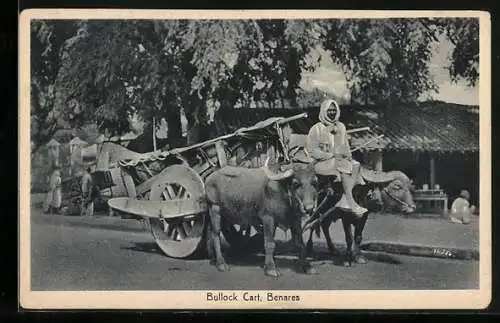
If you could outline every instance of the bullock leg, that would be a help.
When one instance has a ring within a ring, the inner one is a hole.
[[[214,264],[215,262],[214,246],[213,242],[212,233],[212,227],[211,223],[209,223],[209,224],[206,229],[206,234],[205,238],[206,242],[206,251],[207,255],[210,260],[210,264]],[[210,220],[210,214],[208,218],[210,222]]]
[[[327,243],[328,248],[330,252],[333,256],[337,256],[340,254],[336,247],[335,246],[331,238],[330,231],[330,227],[333,222],[331,218],[327,217],[321,222],[320,227],[320,228],[324,235]],[[313,231],[316,231],[316,229],[312,230],[311,230],[308,241],[306,245],[306,255],[308,256],[312,255],[313,251]]]
[[[303,237],[301,229],[301,223],[299,219],[292,224],[293,229],[292,230],[294,245],[298,252],[298,257],[300,269],[303,272],[307,274],[317,274],[317,272],[306,259],[308,251],[305,244],[304,245]],[[311,228],[311,232],[308,240],[312,241],[312,234],[313,230]]]
[[[309,236],[306,245],[306,257],[311,256],[312,256],[314,251],[313,248],[313,235],[315,230],[316,232],[316,224],[314,228],[312,228],[309,232]],[[295,231],[297,230],[292,226],[291,230],[292,238],[292,242],[294,246],[297,246],[298,244],[296,240],[297,235]]]
[[[306,256],[311,256],[313,253],[313,231],[316,231],[316,228],[312,228],[310,231],[308,240],[306,246]],[[292,229],[292,233],[295,237],[295,230]]]
[[[221,232],[221,222],[220,207],[217,205],[211,205],[210,210],[210,219],[211,227],[212,243],[214,248],[215,258],[215,264],[218,270],[223,272],[230,270],[224,259],[222,255],[221,246],[220,236]]]
[[[346,253],[344,262],[344,266],[346,267],[350,267],[354,265],[353,247],[353,243],[352,224],[351,217],[352,216],[348,215],[342,217],[342,222],[345,235],[346,245]]]
[[[274,240],[275,228],[274,217],[267,215],[262,218],[264,234],[264,239],[265,259],[264,270],[266,275],[274,277],[278,277],[281,275],[276,266],[274,260],[275,241]]]
[[[356,263],[361,264],[365,264],[368,262],[367,261],[366,257],[361,254],[360,247],[362,240],[362,234],[368,217],[368,213],[366,213],[361,219],[357,219],[355,226],[354,239],[354,255]]]
[[[332,241],[330,233],[330,227],[333,222],[329,217],[324,219],[321,223],[321,228],[325,237],[325,239],[327,243],[328,248],[330,252],[333,256],[338,256],[339,254],[338,250],[337,250]]]

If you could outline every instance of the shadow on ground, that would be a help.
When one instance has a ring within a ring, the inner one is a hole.
[[[230,267],[238,266],[247,267],[258,267],[263,268],[264,262],[264,253],[262,248],[243,248],[227,247],[223,253],[226,261]],[[320,266],[326,264],[332,264],[335,266],[343,267],[345,258],[345,246],[341,245],[336,245],[337,250],[339,251],[339,255],[332,255],[326,247],[320,243],[315,245],[315,250],[312,256],[307,258],[313,266]],[[294,249],[290,242],[280,241],[276,241],[275,260],[279,268],[289,269],[295,272],[299,273],[300,269],[298,265],[298,254]],[[129,250],[135,252],[139,252],[159,255],[167,257],[154,242],[138,243],[132,242],[132,246],[122,246],[121,250]],[[363,254],[369,262],[378,262],[398,265],[402,263],[398,257],[381,252],[365,252],[364,250]],[[199,259],[208,259],[209,257],[206,253],[203,257],[197,257],[190,260]],[[186,269],[173,267],[168,269],[182,271]],[[361,263],[357,265],[363,266]],[[214,260],[211,260],[212,265]]]
[[[123,246],[119,249],[124,250],[128,250],[132,251],[148,253],[153,254],[164,255],[164,254],[158,247],[155,242],[138,243],[134,243],[133,241],[132,246]]]

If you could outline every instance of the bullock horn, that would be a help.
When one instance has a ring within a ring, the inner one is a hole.
[[[293,171],[292,169],[288,169],[288,170],[284,172],[276,173],[272,172],[268,167],[269,157],[267,157],[265,161],[264,165],[262,168],[267,177],[271,180],[278,181],[289,177],[293,175]]]

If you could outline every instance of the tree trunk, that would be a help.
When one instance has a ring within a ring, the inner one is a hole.
[[[184,144],[182,136],[181,114],[180,107],[176,106],[169,106],[167,109],[168,112],[166,118],[167,123],[168,127],[168,141],[171,149],[172,148],[182,147]]]
[[[191,97],[189,102],[193,108],[188,112],[186,113],[186,117],[188,124],[187,145],[195,144],[208,139],[207,126],[207,119],[206,115],[207,111],[206,106],[206,100],[197,98],[196,96]],[[206,93],[203,93],[204,97],[206,97]]]
[[[134,151],[134,152],[143,153],[149,152],[153,150],[152,137],[152,123],[148,123],[144,128],[142,133],[136,138],[130,141],[131,142],[127,145],[127,149]]]
[[[200,135],[199,134],[199,128],[198,124],[192,125],[193,124],[189,124],[189,126],[187,136],[187,145],[189,146],[197,143],[199,140]]]

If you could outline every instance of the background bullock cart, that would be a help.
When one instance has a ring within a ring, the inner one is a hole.
[[[167,151],[159,151],[143,154],[137,154],[119,161],[120,176],[114,180],[119,182],[126,192],[126,197],[111,198],[108,202],[110,208],[146,219],[157,245],[166,255],[176,258],[186,258],[204,251],[208,222],[207,218],[208,210],[205,199],[204,180],[214,171],[226,165],[250,167],[261,167],[267,157],[275,161],[288,160],[286,134],[289,129],[288,124],[296,119],[306,118],[308,114],[304,113],[287,118],[269,118],[250,127],[239,129],[233,133],[186,147],[178,148]],[[221,225],[224,238],[232,245],[250,242],[258,236],[258,230],[253,229],[246,233],[238,227],[226,224]]]

